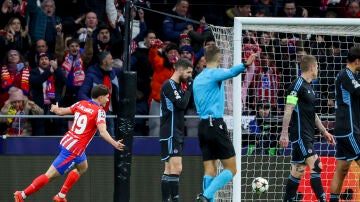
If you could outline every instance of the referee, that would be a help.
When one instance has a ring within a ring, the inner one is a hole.
[[[197,196],[197,201],[208,202],[213,200],[215,192],[228,183],[236,173],[235,150],[228,134],[227,127],[223,119],[225,94],[223,81],[236,76],[243,72],[248,65],[252,64],[256,57],[256,54],[251,55],[245,64],[241,64],[228,69],[222,68],[218,68],[222,60],[222,56],[218,47],[214,46],[208,46],[205,50],[205,57],[207,65],[205,69],[195,78],[193,87],[194,93],[194,99],[197,111],[201,119],[199,124],[198,131],[199,142],[202,153],[204,169],[203,184],[203,193]],[[217,160],[219,159],[224,167],[223,171],[217,175]]]
[[[317,154],[316,155],[314,147],[315,125],[320,131],[320,132],[329,143],[334,144],[335,142],[333,136],[328,132],[321,122],[315,111],[315,103],[316,101],[315,94],[311,86],[311,81],[317,78],[318,72],[318,66],[316,57],[309,55],[303,57],[300,66],[302,75],[292,82],[287,92],[286,105],[283,119],[282,130],[280,138],[280,145],[286,149],[290,140],[292,144],[291,172],[286,185],[285,195],[283,201],[288,202],[297,201],[296,194],[300,181],[305,172],[306,166],[310,166],[311,173],[310,184],[319,202],[326,202],[326,195],[323,188],[320,176],[322,169],[322,165]]]
[[[189,102],[192,91],[192,76],[193,64],[187,59],[179,59],[174,66],[175,70],[171,78],[164,82],[161,89],[160,113],[160,133],[161,155],[161,160],[165,162],[165,169],[161,180],[162,202],[166,202],[170,201],[175,202],[179,202],[179,179],[182,169],[182,156],[184,137],[184,112]],[[183,82],[186,86],[181,86]]]

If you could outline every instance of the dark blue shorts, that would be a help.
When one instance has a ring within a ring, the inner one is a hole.
[[[53,162],[52,165],[56,168],[58,172],[62,175],[73,168],[74,165],[79,164],[84,161],[87,160],[86,154],[84,153],[80,156],[78,156],[69,151],[63,147],[62,146],[58,146],[60,147],[60,152],[56,158]]]
[[[292,142],[292,156],[291,163],[296,164],[305,164],[305,160],[309,157],[315,155],[316,155],[316,153],[314,147],[314,143],[312,142],[303,142],[302,138],[295,142]]]
[[[336,159],[340,160],[344,160],[348,161],[357,160],[360,158],[360,143],[358,139],[352,134],[348,134],[350,135],[340,136],[335,136],[336,142],[336,153],[335,155]]]

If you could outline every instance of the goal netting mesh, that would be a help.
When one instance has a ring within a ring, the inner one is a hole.
[[[218,47],[222,50],[223,58],[222,67],[227,68],[232,67],[234,59],[241,57],[243,62],[252,53],[257,53],[258,57],[253,66],[249,67],[246,72],[241,75],[241,85],[233,86],[233,80],[226,81],[226,102],[225,119],[228,125],[230,134],[234,134],[233,127],[237,124],[241,124],[241,144],[237,144],[237,156],[241,155],[241,168],[238,172],[241,183],[235,187],[232,182],[216,193],[215,201],[233,201],[234,192],[241,192],[241,201],[282,201],[285,185],[290,173],[291,148],[282,149],[278,144],[278,138],[281,131],[282,119],[285,102],[285,92],[292,80],[301,74],[299,63],[303,55],[310,54],[317,57],[319,64],[319,71],[318,78],[312,82],[313,87],[317,98],[316,105],[317,112],[326,128],[332,133],[334,124],[334,97],[334,83],[337,72],[345,66],[348,49],[360,43],[360,26],[347,26],[319,25],[273,25],[269,23],[256,25],[242,24],[241,47],[234,47],[234,28],[228,27],[211,26]],[[331,178],[335,169],[334,146],[329,145],[319,134],[316,134],[315,150],[324,166],[321,176],[325,192],[329,198]],[[344,182],[341,197],[347,201],[360,201],[359,179],[360,169],[353,164]],[[307,169],[298,189],[298,201],[317,201],[310,185],[310,173]],[[255,177],[263,177],[269,181],[269,191],[260,195],[252,192],[251,183]],[[241,107],[241,118],[233,119],[234,107]],[[261,118],[261,112],[269,107],[270,111],[270,116]],[[240,98],[232,98],[235,91],[240,92]],[[241,55],[234,55],[234,48],[240,51]],[[219,173],[223,167],[219,162]]]

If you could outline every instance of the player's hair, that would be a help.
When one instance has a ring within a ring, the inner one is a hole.
[[[317,64],[317,60],[315,56],[309,55],[305,55],[305,57],[304,55],[300,64],[300,68],[302,72],[306,72],[309,71],[309,70],[312,65],[316,65]]]
[[[216,57],[217,54],[221,54],[220,51],[220,49],[216,46],[209,46],[205,48],[205,54],[204,52],[205,60],[208,62],[216,62],[217,58]]]
[[[109,90],[108,87],[102,84],[98,85],[97,85],[92,88],[91,93],[91,98],[95,99],[101,96],[105,96],[105,95],[109,94]]]
[[[355,61],[356,59],[360,59],[360,47],[354,47],[356,46],[352,47],[351,47],[348,53],[347,60],[347,62],[351,62],[350,63]]]
[[[180,59],[176,62],[174,66],[175,70],[179,69],[180,68],[187,69],[189,67],[193,68],[193,64],[186,58],[182,58]]]

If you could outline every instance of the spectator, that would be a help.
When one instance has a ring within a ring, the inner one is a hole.
[[[319,63],[319,83],[320,89],[319,89],[321,104],[321,114],[335,114],[335,78],[342,68],[344,64],[345,58],[343,54],[342,56],[341,50],[340,43],[333,42],[333,43],[327,45],[326,62],[322,63]]]
[[[30,71],[30,67],[25,64],[23,59],[18,50],[11,50],[7,52],[7,56],[5,57],[1,72],[1,78],[0,101],[0,108],[3,107],[5,100],[7,100],[9,96],[8,92],[9,88],[13,86],[18,88],[22,90],[25,95],[27,96],[29,95],[30,87],[29,81]]]
[[[87,38],[95,38],[96,33],[94,33],[98,26],[98,19],[96,13],[95,13],[91,11],[85,15],[85,25],[78,29],[76,33],[80,42],[81,47],[84,47],[85,43]]]
[[[95,30],[96,34],[96,38],[93,44],[94,55],[99,55],[100,52],[105,51],[109,51],[113,57],[114,58],[118,59],[122,57],[123,49],[122,42],[122,38],[120,34],[117,30],[111,29],[108,26],[104,25],[100,25],[97,30]],[[93,65],[99,62],[97,57],[93,57],[89,65]]]
[[[194,64],[194,52],[191,46],[189,45],[185,45],[181,47],[179,51],[180,55],[180,58],[185,58],[187,59]]]
[[[20,19],[21,23],[21,24],[24,28],[26,25],[25,5],[26,3],[27,2],[23,1],[21,3],[17,0],[8,1],[8,0],[1,1],[0,20],[1,18],[0,25],[0,29],[3,29],[9,21],[10,19],[15,17]],[[26,29],[27,31],[27,26]]]
[[[131,71],[137,72],[137,87],[136,110],[136,115],[149,115],[149,108],[148,103],[149,97],[151,90],[150,84],[153,73],[153,69],[148,59],[149,52],[150,46],[150,41],[156,39],[156,35],[154,31],[149,30],[144,40],[138,43],[139,45],[135,50],[131,57]],[[148,128],[146,123],[147,119],[135,119],[135,135],[140,135],[140,136],[148,134]]]
[[[208,20],[203,16],[201,20],[199,21],[203,23],[204,24],[201,24],[197,30],[189,30],[188,35],[189,36],[192,43],[192,47],[194,48],[194,52],[199,52],[205,40],[209,37],[213,37],[213,35],[212,31],[208,25],[207,23],[212,24],[215,20],[210,17],[210,20]]]
[[[179,48],[181,48],[181,47],[186,45],[191,46],[191,39],[190,39],[188,34],[182,33],[184,34],[180,34],[179,43]]]
[[[300,7],[296,5],[296,0],[285,0],[283,6],[283,10],[279,12],[279,16],[277,17],[308,17],[308,12],[306,8]]]
[[[260,153],[266,155],[275,155],[276,151],[278,138],[276,128],[277,130],[277,122],[271,113],[271,108],[270,104],[266,101],[259,101],[256,106],[256,115],[254,119],[249,122],[249,127],[250,135],[249,140],[250,140],[248,148],[248,155],[253,153],[256,148],[258,148],[261,150]],[[254,153],[257,154],[257,152]]]
[[[78,101],[78,92],[84,81],[85,77],[85,70],[93,56],[93,52],[92,48],[93,48],[91,39],[87,39],[85,46],[84,54],[80,54],[80,43],[78,39],[74,38],[67,41],[67,51],[64,47],[64,43],[62,34],[57,36],[56,51],[56,57],[58,61],[60,61],[62,71],[63,71],[65,76],[67,80],[66,86],[64,94],[64,102],[62,106],[70,106]]]
[[[37,41],[40,39],[44,39],[47,43],[50,53],[54,53],[57,30],[61,25],[61,19],[55,15],[55,4],[54,0],[44,0],[41,4],[41,8],[37,7],[36,0],[27,0],[27,6],[26,10],[29,15],[29,33],[31,37],[32,41]]]
[[[193,78],[195,78],[205,67],[206,69],[206,61],[204,56],[202,56],[196,61],[195,62],[195,67],[193,73]]]
[[[360,8],[359,3],[360,5],[359,1],[349,1],[349,3],[347,7],[346,13],[346,17],[349,18],[359,18],[360,16]]]
[[[27,31],[23,29],[20,19],[18,17],[14,17],[10,19],[6,28],[7,32],[6,38],[7,40],[6,51],[11,50],[18,50],[22,55],[27,56],[28,53],[30,48],[30,38]]]
[[[23,93],[21,89],[15,87],[11,87],[8,92],[9,96],[9,99],[5,101],[5,105],[1,109],[1,115],[26,115],[33,114],[40,115],[44,113],[42,109],[32,101],[28,100],[28,99]],[[26,136],[31,135],[31,128],[29,120],[26,118],[17,117],[13,118],[0,118],[0,122],[6,123],[8,127],[5,134],[11,136]]]
[[[263,13],[263,15],[269,17],[273,16],[274,10],[273,2],[270,0],[258,0],[254,5],[254,9],[252,11],[252,15],[258,17],[257,15],[260,15],[258,14]]]
[[[89,67],[86,73],[85,79],[78,93],[79,100],[89,100],[91,96],[91,89],[95,86],[102,84],[108,87],[110,92],[109,100],[104,108],[107,115],[113,115],[117,114],[118,109],[117,109],[119,101],[119,82],[117,76],[122,69],[117,68],[113,68],[113,59],[111,53],[107,51],[103,51],[98,55],[99,59],[99,63]],[[113,118],[107,118],[106,120],[107,124],[107,128],[110,135],[115,136],[115,123]]]
[[[173,66],[179,57],[179,50],[177,44],[171,43],[166,46],[164,55],[160,56],[158,53],[158,48],[162,46],[162,43],[156,43],[156,40],[153,40],[150,42],[151,46],[148,58],[153,69],[153,74],[151,84],[151,91],[149,99],[150,101],[149,115],[153,115],[158,116],[160,115],[160,92],[163,82],[170,78],[174,71]],[[149,136],[159,136],[160,132],[160,118],[151,118],[149,121]]]
[[[61,69],[62,68],[58,68],[57,60],[51,60],[50,56],[46,53],[40,53],[38,56],[38,63],[37,67],[32,69],[30,75],[31,94],[35,103],[42,108],[45,114],[54,114],[50,112],[51,104],[62,103],[62,91],[66,83],[66,79]],[[63,135],[66,130],[66,125],[64,119],[55,119],[48,118],[44,119],[32,119],[33,135]]]
[[[278,111],[277,108],[277,99],[280,80],[281,79],[280,74],[275,65],[274,59],[273,58],[273,54],[271,53],[262,52],[260,55],[260,65],[256,68],[251,90],[252,88],[255,91],[253,95],[255,95],[254,103],[258,103],[261,101],[265,101],[269,103],[271,107],[274,111]]]
[[[163,32],[163,38],[166,42],[166,40],[176,43],[178,43],[179,42],[180,34],[185,33],[189,32],[188,31],[193,29],[193,25],[185,20],[191,17],[188,15],[189,4],[188,0],[177,0],[177,2],[173,11],[172,14],[181,17],[185,19],[180,19],[169,17],[171,16],[166,16],[163,22],[162,28]]]
[[[232,27],[234,24],[234,18],[237,17],[247,17],[251,16],[251,10],[252,0],[242,0],[240,1],[236,1],[236,5],[232,8],[226,10],[225,14],[226,16],[225,25],[228,26]]]

